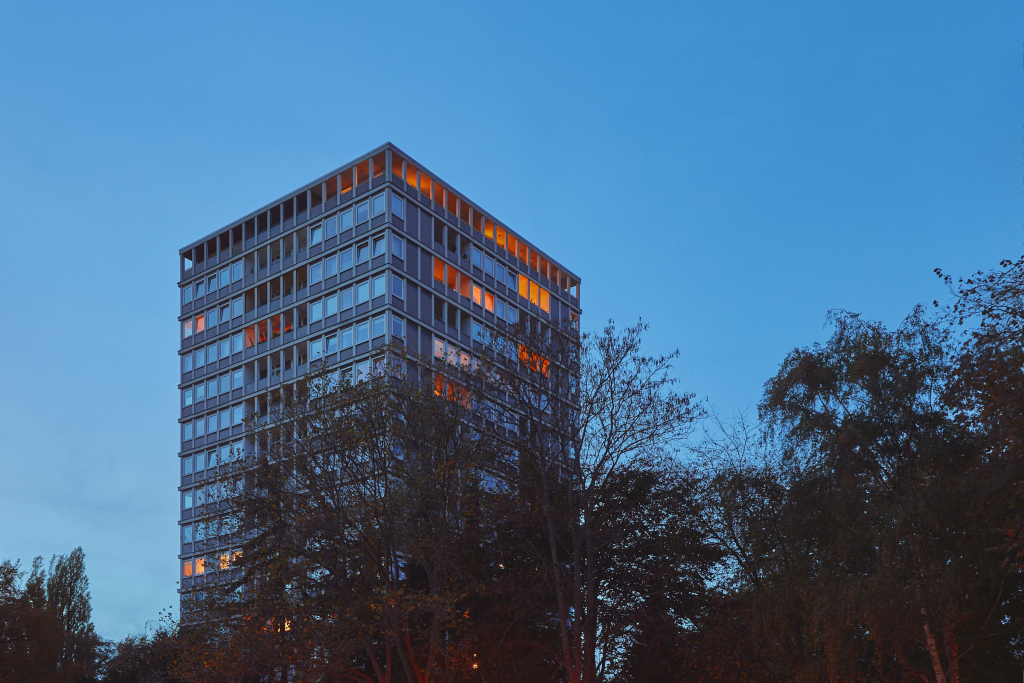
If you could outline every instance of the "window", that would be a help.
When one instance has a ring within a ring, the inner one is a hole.
[[[231,422],[232,426],[241,425],[243,421],[244,415],[244,405],[240,404],[232,407]]]
[[[217,383],[217,379],[213,379],[206,382],[207,393],[208,397],[212,398],[218,396]]]
[[[192,371],[193,367],[193,359],[192,354],[187,354],[182,357],[182,372],[188,372]]]
[[[226,409],[220,412],[220,429],[224,429],[228,428],[229,424],[229,411],[230,410]]]
[[[195,456],[195,467],[196,473],[204,469],[204,453],[200,453]],[[212,457],[211,462],[212,464]]]
[[[366,303],[369,299],[370,290],[368,281],[364,281],[356,285],[356,305]]]
[[[214,363],[217,359],[217,344],[212,344],[206,347],[207,363],[210,364]]]
[[[193,459],[190,455],[181,459],[181,470],[183,476],[191,475],[193,472]]]
[[[404,338],[404,320],[396,316],[392,316],[392,329],[391,333],[392,337],[400,338]]]
[[[366,342],[369,340],[369,322],[362,322],[355,326],[355,343],[358,344]]]
[[[230,282],[230,270],[227,268],[223,268],[219,273],[219,287],[223,288],[229,286]]]
[[[324,238],[325,240],[335,236],[337,233],[337,218],[333,216],[324,221]]]
[[[191,302],[192,300],[193,287],[191,284],[181,289],[181,300],[183,305]]]
[[[433,271],[434,279],[439,282],[444,283],[445,264],[442,260],[435,256],[433,260]]]
[[[195,283],[195,298],[202,298],[205,294],[205,280],[200,280]]]
[[[404,280],[398,276],[392,275],[392,295],[397,298],[404,300]]]
[[[310,228],[309,241],[310,245],[317,244],[322,241],[323,235],[322,225],[318,224]]]
[[[363,223],[369,220],[369,202],[362,202],[355,207],[355,224],[358,225]]]
[[[205,558],[201,557],[198,557],[194,559],[195,565],[195,575],[202,575],[205,571]]]
[[[372,255],[374,258],[385,255],[385,247],[386,241],[384,236],[376,238],[373,241]]]
[[[484,256],[484,272],[489,275],[493,277],[495,273],[494,269],[495,265],[495,262],[493,258],[489,256]]]
[[[344,290],[340,293],[341,303],[341,310],[346,310],[353,307],[353,292],[351,287]]]
[[[484,307],[486,311],[494,312],[494,295],[488,292],[484,292]]]
[[[206,319],[205,315],[200,315],[195,318],[194,328],[196,333],[205,331],[206,327]]]
[[[393,217],[399,218],[404,220],[404,201],[398,196],[392,193],[391,198],[391,209]]]
[[[507,286],[514,292],[516,289],[517,276],[513,271],[509,270],[507,278]]]
[[[350,230],[353,226],[353,212],[351,209],[340,214],[340,223],[339,232]]]
[[[325,343],[325,353],[329,355],[338,351],[338,339],[337,335],[332,335],[327,337]]]
[[[243,274],[243,262],[240,260],[232,264],[231,269],[231,281],[234,283],[242,280]]]
[[[384,336],[386,332],[386,319],[384,315],[373,317],[372,322],[372,337],[375,339]]]
[[[380,275],[373,278],[372,283],[372,298],[376,298],[385,294],[385,290],[386,280],[384,275]]]
[[[194,499],[193,490],[189,490],[182,493],[182,509],[191,509],[194,505]]]
[[[219,394],[225,394],[230,392],[230,375],[226,374],[219,377]]]
[[[205,400],[205,382],[195,385],[194,390],[194,394],[196,404]]]
[[[218,318],[217,314],[217,310],[218,309],[214,308],[207,311],[205,315],[205,327],[216,327]]]
[[[352,253],[351,249],[343,250],[339,255],[340,264],[339,268],[339,272],[351,269],[353,265],[352,258]]]
[[[386,209],[386,198],[384,193],[377,195],[372,198],[372,216],[376,217],[384,214]]]
[[[524,275],[518,275],[518,291],[519,295],[525,298],[529,296],[529,281]]]
[[[244,302],[243,297],[238,297],[231,301],[231,317],[234,318],[241,317],[244,313]]]
[[[477,322],[473,320],[472,327],[472,336],[474,340],[482,343],[483,339],[482,326]]]
[[[309,265],[308,269],[308,273],[309,281],[312,284],[321,281],[322,269],[322,264],[318,262]]]
[[[309,355],[311,360],[319,360],[323,354],[323,339],[318,339],[311,342],[309,346]]]
[[[242,369],[238,369],[233,371],[231,377],[231,381],[232,389],[234,390],[243,388],[244,373]]]
[[[355,364],[354,368],[353,377],[355,383],[358,383],[369,377],[370,371],[370,365],[369,361],[365,361]]]
[[[549,307],[549,292],[541,287],[539,290],[540,295],[539,304],[541,310],[547,313],[550,312]]]
[[[351,327],[345,329],[341,331],[341,349],[347,349],[352,347],[353,343],[353,331]]]
[[[195,437],[200,437],[205,435],[205,428],[206,422],[205,418],[199,418],[194,424]]]
[[[472,287],[472,295],[473,302],[478,305],[482,305],[482,292],[481,288],[474,284]]]
[[[324,272],[323,276],[325,280],[337,274],[338,270],[337,268],[338,260],[335,254],[333,254],[324,260]]]
[[[193,534],[192,532],[193,528],[191,524],[187,525],[182,525],[182,543],[193,543]]]
[[[508,316],[508,322],[514,324],[518,323],[518,310],[512,306],[508,306],[507,312]]]
[[[499,284],[506,284],[505,268],[500,264],[496,264],[494,276],[496,280]]]
[[[210,276],[207,280],[207,290],[208,294],[213,295],[217,288],[217,275],[215,274]]]
[[[309,303],[309,319],[310,323],[316,322],[321,320],[323,311],[322,300]]]
[[[194,354],[196,367],[202,367],[205,363],[205,348],[201,348],[196,350]]]
[[[362,244],[357,246],[356,249],[356,263],[361,264],[367,262],[369,259],[369,246],[366,242]]]
[[[478,248],[474,247],[472,249],[472,265],[479,268],[482,268],[482,252]]]
[[[243,345],[243,335],[239,333],[232,336],[231,339],[232,353],[239,353],[244,350]]]
[[[495,303],[495,313],[498,318],[503,320],[506,318],[505,311],[505,304],[502,300],[498,299]]]
[[[190,319],[182,322],[182,337],[186,339],[191,337],[193,335],[194,323],[192,319]]]
[[[404,240],[400,237],[396,235],[392,235],[392,255],[396,258],[404,260]]]
[[[219,346],[220,358],[225,359],[230,356],[230,338],[225,338],[219,341]]]
[[[220,323],[224,324],[228,322],[231,316],[231,309],[230,304],[226,304],[220,307]]]
[[[182,426],[182,441],[188,441],[193,439],[193,427],[192,423],[187,423]]]
[[[337,314],[338,310],[338,295],[337,294],[324,298],[324,318]]]

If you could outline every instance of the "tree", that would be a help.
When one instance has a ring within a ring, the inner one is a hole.
[[[556,658],[565,681],[584,683],[601,680],[629,668],[671,640],[702,599],[704,573],[714,555],[690,529],[692,483],[675,458],[674,447],[688,435],[701,412],[692,395],[676,393],[669,372],[678,353],[651,357],[642,352],[643,323],[618,332],[612,322],[600,333],[578,335],[572,327],[546,326],[533,321],[495,335],[484,371],[495,388],[494,422],[504,426],[515,456],[507,462],[506,479],[516,491],[520,527],[515,550],[535,565],[534,584],[545,598],[540,610],[555,627],[553,641],[543,645]]]

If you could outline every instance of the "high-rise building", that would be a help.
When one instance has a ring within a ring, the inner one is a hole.
[[[458,349],[479,350],[490,329],[531,318],[548,324],[578,324],[580,312],[579,278],[560,263],[466,198],[389,143],[181,249],[180,254],[180,413],[181,587],[188,588],[196,575],[205,573],[204,557],[232,551],[194,521],[204,514],[203,483],[232,450],[245,447],[244,421],[256,408],[259,396],[301,376],[319,359],[358,380],[386,344],[399,339],[416,353],[452,357]]]

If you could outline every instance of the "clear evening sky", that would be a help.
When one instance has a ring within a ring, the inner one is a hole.
[[[1022,254],[1022,6],[1020,1],[932,2],[412,3],[1,3],[0,11],[0,214],[4,327],[0,339],[5,389],[0,400],[0,558],[48,556],[84,546],[98,631],[107,638],[122,638],[177,601],[177,249],[389,140],[581,275],[585,328],[597,328],[607,319],[649,322],[651,350],[681,349],[680,382],[726,414],[755,407],[763,384],[789,349],[826,338],[825,312],[842,307],[895,326],[915,304],[944,296],[933,268],[964,274]]]

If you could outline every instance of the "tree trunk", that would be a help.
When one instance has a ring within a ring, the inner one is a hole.
[[[947,683],[946,678],[937,647],[936,641],[929,624],[926,608],[922,606],[921,611],[924,631],[926,638],[926,644],[935,675],[936,683]]]

